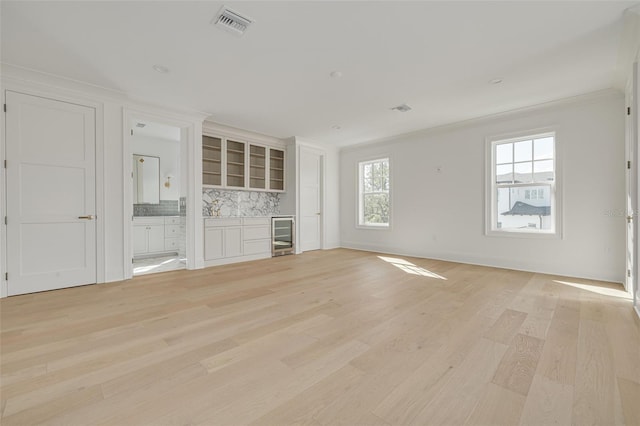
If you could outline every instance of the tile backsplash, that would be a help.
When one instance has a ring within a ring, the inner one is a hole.
[[[203,216],[238,217],[250,217],[271,216],[279,214],[279,193],[248,191],[240,191],[213,189],[203,189]],[[215,212],[219,212],[218,216]]]
[[[134,216],[176,216],[180,215],[180,208],[178,200],[160,200],[160,204],[134,204]]]

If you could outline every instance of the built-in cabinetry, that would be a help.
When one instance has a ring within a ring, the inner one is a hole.
[[[206,266],[210,266],[271,257],[271,243],[270,218],[261,217],[259,218],[210,218],[204,219],[204,258]]]
[[[270,166],[269,168],[270,184],[270,188],[274,190],[284,190],[284,170],[285,166],[284,154],[284,150],[270,148],[269,151]]]
[[[252,189],[267,189],[266,180],[266,165],[267,147],[250,144],[249,153],[249,187]]]
[[[245,165],[246,143],[228,140],[226,142],[226,186],[232,188],[243,188],[246,186],[245,171]]]
[[[223,136],[203,135],[202,148],[202,181],[204,187],[213,187],[278,192],[282,192],[286,189],[284,185],[285,177],[285,152],[283,148],[276,148],[263,144],[239,140],[239,138],[228,138]]]
[[[208,136],[203,136],[202,148],[203,174],[203,185],[209,185],[218,186],[222,185],[222,139]]]
[[[178,216],[153,216],[149,217],[134,217],[133,224],[133,246],[134,256],[140,256],[151,255],[168,252],[177,252],[179,249],[180,221]]]
[[[205,260],[214,260],[223,258],[234,257],[242,255],[242,218],[222,218],[220,219],[205,219],[204,254]]]

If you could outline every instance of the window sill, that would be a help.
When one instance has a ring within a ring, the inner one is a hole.
[[[388,225],[365,225],[357,224],[355,229],[370,230],[390,230],[392,226]]]
[[[540,232],[518,231],[515,230],[511,231],[490,230],[485,232],[485,236],[490,237],[503,237],[510,238],[533,239],[562,239],[562,234],[556,231],[552,232]]]

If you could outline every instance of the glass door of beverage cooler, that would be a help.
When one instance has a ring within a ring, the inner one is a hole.
[[[288,254],[293,253],[294,247],[294,219],[291,217],[287,217],[283,218],[272,218],[272,253],[274,256],[284,254]]]

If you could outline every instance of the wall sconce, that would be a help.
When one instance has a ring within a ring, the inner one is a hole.
[[[171,175],[167,175],[166,180],[166,182],[164,184],[165,188],[170,188],[171,186],[170,180],[172,176]]]

